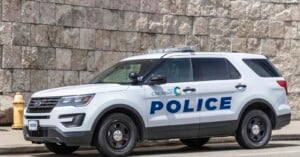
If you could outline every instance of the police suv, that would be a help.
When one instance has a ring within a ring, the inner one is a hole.
[[[242,147],[251,149],[263,147],[269,142],[272,130],[281,128],[290,122],[291,110],[288,104],[287,93],[287,83],[278,71],[267,58],[261,55],[241,53],[210,53],[196,52],[186,48],[174,48],[152,51],[148,54],[126,58],[97,76],[88,84],[51,89],[38,92],[33,94],[26,108],[24,120],[24,139],[37,143],[44,143],[49,150],[58,154],[69,154],[77,150],[79,146],[88,145],[95,146],[101,154],[108,156],[124,156],[129,154],[138,142],[148,139],[153,140],[179,138],[186,145],[191,148],[199,148],[208,142],[210,137],[235,136],[237,141]]]

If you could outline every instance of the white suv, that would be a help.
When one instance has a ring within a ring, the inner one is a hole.
[[[96,147],[100,153],[109,156],[124,156],[129,154],[138,142],[148,139],[152,140],[178,138],[185,144],[192,148],[198,148],[207,143],[210,137],[223,136],[235,136],[239,144],[245,148],[260,148],[267,144],[270,139],[272,129],[278,129],[290,123],[291,109],[288,104],[286,82],[276,68],[263,55],[240,53],[210,53],[194,52],[186,47],[153,51],[148,54],[126,58],[97,76],[89,84],[51,89],[38,92],[32,95],[31,99],[26,108],[24,120],[24,139],[37,143],[44,143],[49,150],[59,154],[70,154],[83,145],[91,145]]]

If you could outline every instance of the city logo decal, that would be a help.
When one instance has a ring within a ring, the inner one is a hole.
[[[180,96],[182,94],[180,88],[181,87],[176,87],[173,89],[173,93],[176,95],[174,96]]]

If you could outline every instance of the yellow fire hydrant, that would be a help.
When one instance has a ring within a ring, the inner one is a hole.
[[[23,97],[20,92],[17,92],[15,96],[14,95],[13,106],[13,122],[14,122],[12,126],[12,129],[22,129],[23,127],[23,117],[24,113],[23,113],[25,105],[25,101]]]

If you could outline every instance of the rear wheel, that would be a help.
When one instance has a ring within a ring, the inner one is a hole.
[[[136,144],[137,138],[137,129],[132,119],[128,116],[124,114],[120,113],[114,113],[105,118],[98,131],[96,146],[99,152],[107,156],[114,157],[124,156],[128,155],[132,151]]]
[[[208,136],[207,138],[203,138],[187,139],[181,139],[181,142],[189,147],[193,149],[198,149],[200,148],[208,142],[210,138]]]
[[[67,146],[64,144],[49,143],[45,143],[45,145],[48,150],[57,154],[71,154],[75,151],[78,150],[79,146]]]
[[[236,134],[236,139],[237,141],[242,147],[250,149],[262,148],[264,146],[269,142],[272,132],[272,125],[270,119],[266,113],[260,110],[251,110],[245,115],[240,124]]]

